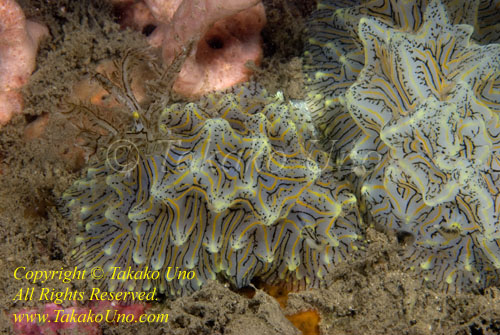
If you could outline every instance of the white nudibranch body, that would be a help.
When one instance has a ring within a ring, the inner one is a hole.
[[[500,24],[487,17],[496,10],[478,1],[428,1],[399,1],[373,0],[357,7],[334,9],[324,5],[310,25],[309,63],[304,67],[308,75],[309,105],[324,139],[336,141],[332,146],[334,153],[343,157],[339,162],[343,169],[364,167],[366,174],[352,174],[359,190],[360,198],[368,216],[386,229],[402,235],[412,235],[412,242],[404,251],[408,267],[424,271],[424,277],[435,285],[463,289],[480,288],[500,283],[500,122],[500,44],[485,44],[495,41],[500,42]],[[378,162],[368,159],[370,151],[380,155]],[[333,55],[329,51],[333,48],[340,51]],[[327,105],[323,101],[336,101]]]
[[[174,142],[157,154],[140,154],[137,167],[125,172],[115,171],[105,162],[91,168],[85,178],[76,183],[62,195],[69,208],[78,212],[79,218],[87,228],[79,238],[75,257],[77,262],[88,267],[100,266],[104,269],[115,267],[140,271],[147,268],[160,271],[160,279],[152,282],[148,280],[121,282],[107,279],[108,288],[142,290],[156,287],[172,296],[195,290],[219,273],[239,287],[246,286],[255,275],[270,280],[284,279],[295,285],[318,285],[325,273],[330,272],[334,264],[353,252],[360,232],[357,210],[348,182],[338,180],[333,169],[327,164],[326,155],[314,143],[311,120],[302,103],[284,103],[282,95],[271,97],[256,84],[235,88],[231,93],[208,96],[196,104],[175,104],[165,108],[160,118],[158,130],[175,138]],[[168,268],[196,271],[196,277],[191,280],[168,280]]]

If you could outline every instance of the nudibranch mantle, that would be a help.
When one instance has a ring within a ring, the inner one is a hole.
[[[444,5],[437,1],[431,1],[426,8],[421,26],[414,32],[397,29],[375,18],[365,17],[360,20],[358,29],[364,50],[364,66],[355,82],[346,90],[341,99],[359,130],[348,155],[354,166],[361,165],[369,172],[359,180],[361,197],[366,206],[368,214],[378,224],[401,235],[410,235],[414,241],[405,250],[409,265],[425,272],[425,279],[434,279],[438,285],[444,283],[463,288],[484,287],[498,281],[500,270],[500,121],[500,44],[480,45],[472,40],[473,27],[465,24],[452,25]],[[370,152],[378,152],[379,160],[371,160]]]
[[[208,280],[215,279],[219,272],[238,287],[247,286],[253,277],[258,276],[271,281],[281,279],[297,285],[318,285],[334,264],[344,259],[357,248],[361,234],[356,198],[352,193],[350,184],[337,178],[335,170],[329,165],[327,154],[317,148],[310,117],[302,104],[285,103],[281,95],[271,96],[257,84],[238,87],[228,94],[213,94],[196,103],[173,104],[164,109],[159,119],[158,128],[168,139],[160,151],[146,155],[138,147],[133,168],[121,154],[108,156],[106,161],[88,169],[86,177],[77,181],[62,195],[67,208],[77,216],[84,230],[75,251],[75,260],[88,268],[101,266],[108,276],[106,282],[110,290],[147,290],[156,287],[170,295],[178,295],[198,289]],[[161,272],[158,280],[123,281],[108,279],[114,267],[136,271],[147,269]],[[194,270],[196,278],[173,280],[168,277],[168,269],[177,267],[183,270]],[[128,167],[123,171],[115,168],[121,166]]]

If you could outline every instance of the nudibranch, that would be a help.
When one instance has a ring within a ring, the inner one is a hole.
[[[215,279],[219,273],[238,287],[247,286],[253,277],[258,276],[268,281],[283,280],[294,285],[318,285],[335,264],[357,249],[361,233],[356,199],[349,183],[336,177],[336,171],[329,165],[326,153],[316,148],[312,124],[303,103],[285,103],[281,95],[270,96],[256,84],[247,84],[225,94],[213,94],[195,103],[177,103],[164,108],[158,122],[158,130],[165,140],[154,144],[155,149],[128,151],[129,160],[122,150],[108,156],[106,160],[88,169],[86,177],[75,182],[62,196],[67,208],[77,217],[83,229],[74,255],[78,263],[88,268],[100,266],[107,276],[106,282],[110,290],[148,290],[154,287],[173,296],[199,289],[207,280]],[[158,280],[111,280],[110,275],[116,266],[122,269],[160,271]],[[194,278],[174,278],[168,269],[194,271]]]
[[[308,23],[308,37],[304,59],[304,70],[307,88],[307,103],[326,148],[331,151],[336,162],[343,165],[347,160],[355,138],[360,137],[361,130],[350,116],[344,104],[339,100],[357,79],[365,64],[364,46],[358,30],[361,19],[366,17],[379,20],[388,26],[399,31],[416,32],[423,24],[424,12],[429,0],[377,0],[367,1],[355,6],[359,1],[348,0],[340,1],[325,0],[320,2]],[[451,24],[468,24],[475,27],[474,37],[478,42],[485,43],[500,42],[500,1],[474,1],[464,0],[454,1],[444,0],[443,4],[446,8]]]
[[[349,42],[362,49],[363,58],[352,71],[349,65],[354,59],[346,56],[341,69],[349,69],[353,74],[348,81],[334,83],[329,92],[336,92],[336,87],[343,87],[339,93],[330,94],[332,101],[326,100],[325,106],[337,106],[338,113],[330,117],[332,129],[340,135],[341,142],[339,148],[345,150],[345,160],[354,166],[362,166],[365,173],[357,175],[361,202],[370,219],[386,229],[393,231],[409,243],[404,255],[410,268],[421,271],[425,279],[437,286],[459,289],[480,288],[500,282],[500,261],[500,44],[482,45],[471,39],[474,27],[467,24],[453,24],[461,19],[438,1],[431,1],[421,16],[414,2],[404,2],[408,8],[399,7],[399,24],[395,25],[376,16],[362,16],[356,29],[360,43]],[[324,80],[331,77],[321,73],[315,78]],[[345,36],[338,42],[346,44],[349,37]],[[344,77],[347,72],[338,70]]]
[[[365,17],[377,18],[388,25],[409,31],[413,30],[421,25],[423,13],[419,2],[398,1],[392,6],[385,0],[374,0],[358,6],[341,8],[340,5],[349,6],[353,1],[340,2],[336,1],[328,1],[320,2],[308,23],[308,31],[309,37],[306,46],[304,71],[306,76],[307,94],[307,102],[314,121],[323,139],[325,147],[332,151],[334,161],[339,164],[344,163],[347,156],[353,145],[353,140],[359,136],[361,131],[339,98],[344,95],[346,91],[357,79],[365,64],[363,44],[359,36],[358,27],[360,20]]]

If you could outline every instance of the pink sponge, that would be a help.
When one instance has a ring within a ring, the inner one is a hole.
[[[262,42],[260,33],[266,22],[265,11],[260,0],[226,0],[222,1],[208,0],[200,1],[184,0],[177,9],[171,21],[160,26],[151,37],[153,44],[161,40],[163,58],[168,65],[191,41],[199,41],[185,62],[174,86],[175,91],[186,96],[195,97],[212,91],[224,89],[248,80],[252,72],[245,65],[248,61],[252,61],[258,65],[262,57]]]
[[[174,91],[186,96],[198,96],[213,91],[225,89],[242,82],[248,81],[252,72],[245,64],[250,61],[259,66],[262,56],[262,41],[260,33],[266,21],[264,8],[261,3],[239,13],[221,19],[213,23],[207,23],[204,34],[199,41],[196,47],[187,59],[174,85]],[[170,60],[174,55],[175,49],[168,46],[174,43],[175,36],[170,34],[168,42],[163,41],[163,54],[165,59]],[[184,38],[194,38],[186,35]]]
[[[11,119],[14,114],[22,112],[22,98],[18,90],[21,87],[26,83],[35,67],[35,58],[39,42],[41,38],[48,35],[48,29],[44,26],[40,24],[26,20],[23,12],[19,5],[13,0],[2,0],[0,3],[0,125],[4,125]]]
[[[149,25],[157,26],[149,38],[150,44],[156,47],[161,47],[163,58],[166,64],[170,65],[175,57],[181,53],[192,41],[196,44],[186,60],[174,86],[176,92],[188,97],[197,97],[209,92],[228,88],[236,84],[247,81],[251,74],[251,70],[244,65],[250,61],[259,66],[262,56],[262,41],[260,33],[266,22],[265,10],[260,0],[174,0],[170,1],[156,0],[145,0],[141,2],[126,0],[130,5],[122,14],[122,25],[129,26],[140,30]],[[115,5],[124,6],[123,0],[113,0]],[[145,5],[150,10],[149,14],[144,12]]]

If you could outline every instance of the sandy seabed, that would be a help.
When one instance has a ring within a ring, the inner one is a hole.
[[[12,299],[28,283],[14,279],[14,270],[19,267],[38,270],[57,270],[71,267],[70,255],[78,229],[75,224],[61,216],[55,205],[62,192],[85,171],[85,162],[74,154],[78,127],[63,114],[75,83],[95,72],[96,65],[103,60],[121,58],[127,49],[147,47],[144,35],[128,30],[122,30],[113,20],[111,10],[98,2],[62,0],[58,1],[20,1],[27,15],[47,24],[52,37],[41,45],[37,61],[37,68],[24,92],[26,107],[23,115],[17,117],[0,131],[0,264],[0,333],[11,334],[11,314],[23,308],[40,307],[37,301],[17,302]],[[448,293],[429,289],[413,273],[405,273],[397,252],[401,247],[396,240],[372,229],[368,229],[366,257],[351,260],[337,267],[329,276],[329,287],[290,293],[286,307],[282,308],[275,299],[259,288],[252,298],[233,290],[228,283],[212,282],[194,294],[173,300],[165,298],[151,306],[147,313],[169,313],[168,323],[136,324],[102,324],[102,334],[261,334],[301,334],[285,316],[312,309],[320,313],[319,334],[498,334],[500,330],[500,288],[489,288],[480,293]],[[268,24],[264,30],[264,63],[255,77],[271,91],[282,90],[287,98],[301,99],[304,91],[301,68],[304,19],[314,8],[314,1],[267,0],[266,5]],[[57,280],[38,286],[57,290],[90,290],[89,283],[77,281],[65,284]],[[48,116],[49,121],[42,135],[32,138],[26,135],[27,126]]]

